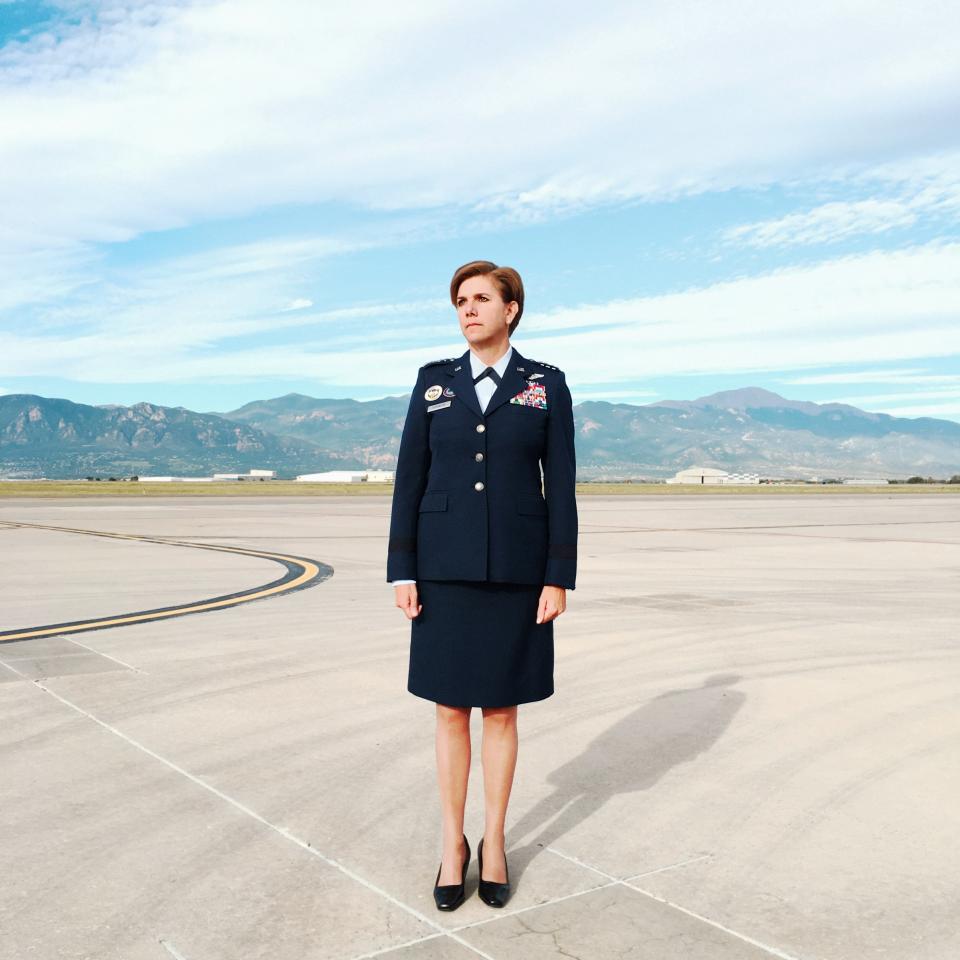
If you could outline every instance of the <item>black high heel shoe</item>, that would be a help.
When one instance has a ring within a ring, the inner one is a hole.
[[[505,855],[504,861],[507,879],[505,883],[484,880],[482,876],[482,852],[483,840],[482,837],[478,847],[479,875],[478,896],[487,904],[494,907],[503,907],[509,898],[510,892],[509,871]]]
[[[434,898],[438,909],[448,911],[454,910],[464,902],[465,896],[465,880],[471,856],[469,843],[464,835],[463,839],[466,845],[466,857],[463,864],[461,882],[457,884],[438,885],[440,874],[442,870],[442,859],[435,883],[434,891]]]

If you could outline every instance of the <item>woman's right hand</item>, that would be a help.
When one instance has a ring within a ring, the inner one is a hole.
[[[422,609],[422,604],[418,604],[418,593],[416,584],[400,584],[395,587],[395,600],[396,606],[402,609],[406,615],[408,619],[412,620],[418,616]]]

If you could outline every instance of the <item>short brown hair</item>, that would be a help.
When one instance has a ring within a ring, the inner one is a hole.
[[[505,304],[516,301],[519,309],[511,322],[508,333],[512,335],[520,321],[524,305],[524,290],[522,280],[518,272],[511,267],[498,265],[489,261],[477,260],[464,264],[455,271],[450,286],[451,301],[455,307],[460,286],[465,280],[475,276],[488,276],[496,286]]]

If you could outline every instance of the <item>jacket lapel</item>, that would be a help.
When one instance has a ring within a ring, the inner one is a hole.
[[[464,403],[479,417],[484,417],[473,382],[473,377],[468,348],[456,362],[446,368],[447,375],[452,378],[452,384],[456,397]]]
[[[528,386],[526,378],[533,371],[514,346],[510,359],[498,385],[487,406],[485,416],[489,417],[495,409]]]

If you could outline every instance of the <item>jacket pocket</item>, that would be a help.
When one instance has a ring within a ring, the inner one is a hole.
[[[518,494],[517,499],[517,512],[521,514],[546,516],[548,512],[545,499],[540,494]]]
[[[438,512],[447,510],[447,493],[439,492],[431,492],[423,494],[419,507],[419,512]]]

